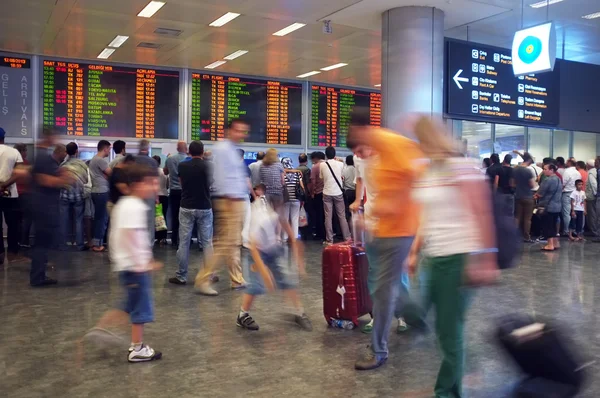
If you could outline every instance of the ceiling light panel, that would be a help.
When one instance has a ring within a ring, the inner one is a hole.
[[[273,35],[278,36],[284,36],[288,34],[305,26],[306,26],[306,24],[300,23],[295,23],[274,33],[273,34]]]
[[[226,63],[228,61],[216,61],[204,67],[207,69],[214,69]]]
[[[315,75],[320,73],[322,72],[316,71],[311,71],[297,76],[297,78],[303,78]]]
[[[111,48],[105,48],[97,57],[97,58],[102,59],[106,59],[110,57],[115,51],[115,49]]]
[[[584,16],[582,16],[582,18],[591,20],[592,19],[600,18],[600,12],[596,12],[596,13],[589,14]]]
[[[228,12],[216,20],[209,24],[209,26],[216,27],[220,27],[226,24],[236,18],[240,16],[241,14],[230,12]]]
[[[111,42],[108,46],[109,47],[115,48],[119,48],[124,42],[128,40],[129,36],[127,36],[117,35]]]
[[[165,5],[166,3],[162,1],[150,1],[146,7],[141,11],[138,14],[139,17],[150,18]]]
[[[530,3],[530,7],[535,8],[540,8],[548,6],[554,4],[562,2],[564,0],[544,0],[531,4]]]
[[[320,69],[323,71],[328,71],[339,68],[349,65],[346,63],[339,63],[337,64],[331,65]]]
[[[246,50],[239,50],[223,58],[226,60],[233,60],[249,52]]]

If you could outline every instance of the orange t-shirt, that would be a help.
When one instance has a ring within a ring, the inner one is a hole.
[[[377,220],[374,232],[375,237],[396,237],[415,236],[420,219],[420,206],[412,199],[412,188],[422,169],[421,161],[424,157],[417,143],[405,137],[385,129],[372,129],[370,146],[378,152],[378,160],[373,166],[371,175],[378,194],[373,202],[373,214]],[[381,212],[380,208],[387,209]]]

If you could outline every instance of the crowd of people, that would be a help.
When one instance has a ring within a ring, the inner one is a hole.
[[[31,258],[31,285],[36,287],[57,283],[45,274],[50,249],[107,251],[126,293],[123,307],[107,312],[85,336],[92,341],[123,340],[116,330],[124,324],[131,323],[130,363],[159,359],[162,354],[143,342],[144,324],[154,321],[151,272],[163,266],[153,258],[153,244],[170,238],[157,220],[170,214],[171,245],[177,249],[177,269],[168,282],[179,286],[188,284],[191,240],[195,235],[203,252],[203,263],[194,279],[194,291],[205,296],[217,296],[218,266],[227,265],[230,289],[244,289],[236,322],[238,327],[249,330],[260,329],[250,312],[257,296],[276,288],[284,290],[293,307],[296,324],[304,330],[312,331],[312,324],[302,305],[298,279],[306,272],[300,238],[321,241],[325,245],[352,241],[351,224],[360,224],[366,231],[365,248],[369,263],[368,287],[373,302],[372,321],[367,325],[372,339],[369,350],[354,363],[357,370],[371,370],[383,365],[389,356],[389,329],[395,318],[399,320],[397,332],[429,333],[426,314],[435,307],[435,331],[443,357],[435,388],[436,396],[461,396],[464,359],[463,334],[470,293],[465,284],[478,285],[474,269],[496,269],[497,245],[493,230],[492,196],[518,222],[526,242],[533,242],[531,228],[540,219],[546,251],[557,250],[559,231],[576,241],[583,239],[584,216],[592,233],[599,233],[596,207],[598,159],[593,164],[561,159],[545,159],[539,168],[529,153],[519,154],[523,162],[514,168],[509,154],[502,163],[496,153],[484,161],[484,169],[465,157],[440,126],[426,116],[415,119],[410,132],[417,140],[371,125],[367,110],[355,109],[346,142],[353,155],[339,160],[334,147],[298,156],[298,167],[290,157],[280,159],[275,148],[257,153],[257,161],[246,167],[239,145],[251,127],[241,119],[231,120],[224,138],[206,152],[202,141],[178,142],[177,151],[162,162],[149,156],[151,143],[141,139],[137,156],[128,155],[124,141],[99,141],[96,155],[88,163],[79,159],[77,143],[61,145],[51,130],[43,132],[33,166],[24,165],[23,145],[12,148],[3,144],[4,131],[0,129],[0,207],[8,227],[8,261],[16,261],[33,224],[35,238]],[[418,300],[409,293],[408,279],[419,271],[422,297]],[[250,261],[242,267],[241,246],[248,248]],[[286,244],[294,260],[291,268],[284,260]],[[111,148],[116,155],[109,163]]]

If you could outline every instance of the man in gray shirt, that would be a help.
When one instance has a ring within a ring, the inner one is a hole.
[[[179,178],[178,169],[180,162],[187,158],[187,144],[183,141],[179,141],[177,144],[177,153],[168,157],[165,164],[164,173],[169,176],[169,183],[170,187],[169,196],[169,207],[171,210],[171,242],[173,247],[178,248],[179,226],[179,214],[182,191],[181,184]]]
[[[535,185],[535,176],[530,167],[533,161],[530,154],[526,153],[522,156],[524,161],[517,167],[513,171],[512,175],[515,186],[516,216],[518,224],[522,231],[525,242],[529,243],[533,243],[530,236],[531,223],[534,205],[533,192],[532,190]]]
[[[251,174],[251,182],[253,187],[255,187],[260,184],[260,169],[263,162],[263,160],[265,156],[265,152],[261,151],[257,153],[257,158],[256,156],[257,161],[249,165],[249,167]]]
[[[111,150],[111,143],[105,140],[101,140],[98,144],[98,154],[92,158],[89,164],[89,170],[92,183],[91,195],[94,206],[94,220],[93,233],[92,250],[96,252],[101,252],[105,250],[103,241],[108,223],[108,213],[107,206],[109,199],[109,185],[108,180],[111,170],[107,159]]]
[[[115,158],[109,163],[109,168],[110,166],[111,170],[118,164],[122,162],[125,158],[126,152],[126,144],[123,140],[118,140],[113,143],[113,150],[115,154]]]

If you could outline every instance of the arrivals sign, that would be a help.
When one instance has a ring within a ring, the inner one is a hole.
[[[0,53],[0,126],[5,130],[8,137],[29,138],[33,136],[32,104],[33,94],[32,88],[33,88],[31,62],[30,58]]]
[[[461,41],[447,40],[446,46],[447,56],[445,86],[445,110],[449,117],[453,118],[516,124],[554,126],[558,124],[559,104],[559,91],[558,70],[546,73],[516,77],[513,72],[513,63],[510,50]]]
[[[516,76],[553,71],[556,58],[556,36],[553,23],[547,23],[516,32],[513,40],[512,49],[513,71]]]

